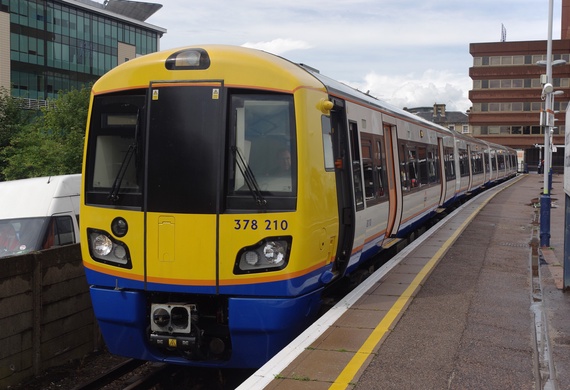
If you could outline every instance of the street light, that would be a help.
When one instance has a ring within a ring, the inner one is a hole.
[[[551,153],[547,152],[550,150],[550,128],[553,124],[554,115],[552,111],[552,94],[553,90],[552,79],[552,31],[553,9],[553,0],[549,0],[548,27],[547,52],[546,57],[546,79],[543,88],[541,97],[545,100],[545,113],[541,117],[541,121],[540,125],[544,127],[544,160],[543,193],[540,198],[540,243],[541,247],[546,247],[550,246],[550,220],[551,202],[549,185],[550,157]]]

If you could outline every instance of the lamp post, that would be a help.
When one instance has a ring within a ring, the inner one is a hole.
[[[540,243],[541,247],[546,247],[550,246],[550,225],[551,203],[549,184],[549,178],[548,174],[551,165],[550,158],[550,128],[553,124],[550,119],[554,117],[552,110],[552,94],[553,90],[552,79],[552,30],[553,8],[553,0],[549,0],[548,25],[548,33],[546,63],[546,82],[543,87],[542,93],[542,97],[545,101],[545,106],[544,115],[541,116],[541,126],[544,126],[544,161],[543,192],[540,198]]]

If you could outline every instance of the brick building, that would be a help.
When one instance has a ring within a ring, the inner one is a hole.
[[[525,151],[525,161],[531,169],[536,166],[542,155],[542,146],[544,142],[544,128],[540,126],[540,112],[544,107],[544,103],[541,99],[542,85],[540,76],[546,73],[546,68],[536,63],[540,61],[546,61],[547,40],[535,41],[504,42],[486,43],[470,43],[470,53],[473,58],[473,65],[468,72],[473,82],[473,88],[468,94],[473,105],[469,114],[469,122],[473,135],[478,138],[501,144]],[[570,0],[562,0],[562,39],[552,41],[553,60],[564,60],[568,63],[553,67],[552,77],[555,90],[563,92],[555,96],[553,109],[557,111],[552,143],[559,147],[553,154],[553,166],[555,170],[561,170],[564,162],[564,151],[565,118],[566,108],[570,99]]]

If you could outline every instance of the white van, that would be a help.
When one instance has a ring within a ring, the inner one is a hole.
[[[79,242],[79,213],[81,174],[45,177],[0,182],[0,258]]]

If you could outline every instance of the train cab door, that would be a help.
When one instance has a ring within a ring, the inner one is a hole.
[[[402,189],[399,165],[398,143],[397,130],[396,126],[385,123],[383,126],[386,146],[387,160],[387,167],[389,186],[389,203],[390,205],[388,221],[385,237],[388,238],[393,236],[397,233],[401,221],[402,211]]]
[[[356,213],[355,206],[356,202],[352,178],[354,173],[352,172],[353,162],[352,150],[358,149],[359,147],[351,148],[350,136],[347,121],[345,102],[340,99],[330,97],[334,104],[330,117],[333,148],[333,155],[335,163],[336,183],[338,204],[339,226],[338,245],[335,257],[333,271],[339,276],[343,275],[350,260],[353,246],[355,233]]]

